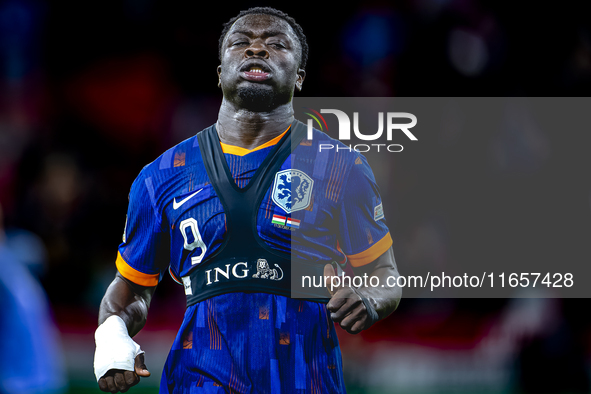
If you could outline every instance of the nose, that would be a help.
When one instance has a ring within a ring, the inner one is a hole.
[[[261,57],[265,59],[269,58],[269,53],[266,49],[265,45],[259,41],[257,40],[251,43],[245,51],[245,57]]]

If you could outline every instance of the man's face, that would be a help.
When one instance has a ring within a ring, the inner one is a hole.
[[[217,70],[222,90],[226,99],[235,103],[243,108],[255,111],[268,111],[280,105],[289,103],[293,95],[294,87],[300,90],[305,76],[305,71],[299,68],[301,52],[299,41],[293,30],[285,20],[274,16],[261,14],[254,14],[245,16],[237,20],[227,33],[222,46],[221,64]]]

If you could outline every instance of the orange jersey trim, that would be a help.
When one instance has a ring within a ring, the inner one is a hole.
[[[347,256],[350,262],[353,267],[358,267],[366,265],[374,261],[383,254],[390,248],[393,243],[390,233],[388,232],[385,236],[369,248],[362,252],[355,254]]]
[[[244,156],[255,151],[269,147],[274,145],[278,143],[285,134],[286,134],[290,127],[288,127],[283,133],[269,141],[251,150],[242,147],[226,144],[220,141],[221,146],[223,153],[228,154],[239,156]]]
[[[119,272],[123,277],[138,285],[149,287],[153,287],[157,285],[159,280],[159,274],[146,274],[139,271],[130,266],[122,257],[120,253],[118,252],[116,261],[116,265]]]
[[[169,272],[173,280],[177,283],[181,285],[183,285],[183,284],[179,278],[174,274],[170,266],[169,267]]]

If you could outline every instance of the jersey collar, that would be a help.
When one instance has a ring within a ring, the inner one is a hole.
[[[221,146],[223,154],[229,154],[239,156],[244,156],[255,151],[259,150],[276,145],[287,132],[291,126],[289,126],[284,132],[271,140],[251,150],[241,147],[227,144],[220,141]]]

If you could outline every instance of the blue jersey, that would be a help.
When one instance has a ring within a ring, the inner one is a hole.
[[[324,304],[265,293],[228,292],[189,306],[164,370],[160,392],[234,392],[305,393],[344,392],[340,352],[334,327]],[[348,261],[354,268],[373,262],[391,246],[392,240],[385,224],[379,191],[369,165],[360,153],[346,150],[344,145],[315,130],[312,140],[304,139],[283,163],[262,200],[256,214],[256,228],[258,235],[268,247],[307,261]],[[197,137],[192,137],[169,150],[143,169],[132,186],[123,243],[119,247],[117,266],[123,276],[140,285],[155,286],[167,270],[180,283],[217,251],[223,243],[227,229],[224,210],[204,166]],[[252,150],[222,144],[225,159],[236,186],[245,187],[282,136]],[[320,144],[340,145],[344,149],[319,151]],[[207,281],[217,281],[212,275]]]

